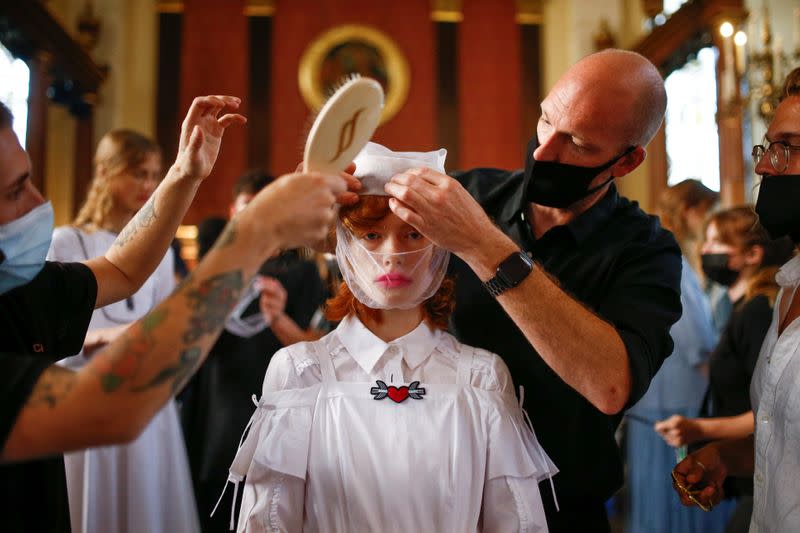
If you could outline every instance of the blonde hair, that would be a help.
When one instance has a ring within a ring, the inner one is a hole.
[[[105,134],[98,144],[94,158],[94,166],[93,177],[86,200],[73,222],[74,226],[83,228],[89,231],[95,231],[104,227],[114,206],[110,186],[113,180],[122,174],[141,164],[148,155],[161,153],[159,146],[151,139],[135,131],[124,129],[116,129]]]
[[[698,179],[687,179],[666,189],[660,195],[657,206],[658,214],[664,227],[671,231],[682,246],[686,240],[690,238],[688,225],[685,219],[685,210],[689,208],[701,207],[708,211],[719,200],[719,194],[702,184]]]

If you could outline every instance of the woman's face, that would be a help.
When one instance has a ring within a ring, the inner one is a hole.
[[[155,151],[147,154],[139,164],[111,179],[112,194],[115,208],[132,212],[138,211],[148,200],[158,185],[162,177],[161,155]]]
[[[742,272],[750,266],[744,250],[741,246],[736,246],[723,242],[715,223],[711,222],[706,229],[706,238],[701,250],[703,254],[729,254],[728,268],[738,272]]]
[[[432,276],[429,268],[433,250],[432,243],[411,226],[404,222],[392,213],[371,226],[359,228],[353,234],[360,246],[353,247],[354,259],[363,274],[359,278],[362,289],[374,299],[384,304],[389,308],[413,301],[431,286]]]

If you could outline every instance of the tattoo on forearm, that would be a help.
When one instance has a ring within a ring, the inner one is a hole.
[[[152,224],[156,217],[155,206],[155,195],[153,195],[127,225],[123,229],[120,233],[115,242],[115,246],[121,247],[128,243],[141,228],[147,228]]]
[[[194,343],[203,336],[217,330],[223,323],[226,317],[238,300],[242,291],[243,283],[242,272],[237,270],[216,275],[195,287],[188,289],[186,295],[192,314],[189,318],[189,327],[182,338],[186,344]]]
[[[96,355],[94,363],[99,372],[102,389],[108,393],[118,391],[124,386],[133,392],[144,392],[169,382],[173,393],[177,392],[193,374],[202,360],[203,350],[196,345],[184,348],[177,360],[170,361],[165,366],[148,377],[140,375],[143,364],[157,346],[153,333],[164,321],[168,313],[167,308],[162,306],[149,314],[125,333],[127,339],[118,349],[110,348]],[[237,270],[216,275],[199,283],[195,283],[190,275],[179,292],[185,297],[185,305],[190,308],[189,325],[182,337],[187,345],[195,343],[204,336],[218,331],[228,314],[240,297],[243,286],[243,273]]]
[[[160,385],[165,382],[172,381],[172,393],[176,393],[194,372],[201,360],[202,352],[199,347],[189,347],[181,353],[179,360],[173,365],[165,367],[154,377],[145,384],[131,389],[135,392],[143,392],[147,390]]]
[[[27,401],[27,405],[32,406],[37,406],[45,404],[52,408],[63,398],[69,393],[73,386],[76,378],[75,372],[57,365],[53,365],[45,370],[39,378]]]
[[[124,384],[134,379],[144,359],[149,353],[155,344],[153,337],[153,332],[158,325],[162,323],[168,314],[165,308],[159,307],[141,320],[138,324],[131,327],[126,333],[127,339],[120,348],[116,349],[111,348],[99,353],[94,357],[99,372],[102,387],[105,392],[113,392],[117,390]]]

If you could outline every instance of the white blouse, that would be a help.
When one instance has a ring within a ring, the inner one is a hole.
[[[280,350],[273,357],[264,380],[263,395],[232,468],[230,480],[237,486],[246,475],[238,531],[265,531],[374,530],[378,523],[383,531],[407,531],[406,526],[418,529],[434,524],[439,531],[548,531],[537,482],[558,472],[524,422],[506,365],[499,357],[487,351],[464,346],[447,333],[432,329],[423,322],[407,335],[386,344],[356,319],[348,316],[332,333],[314,343],[300,343]],[[397,405],[373,401],[367,392],[379,379],[391,388],[419,381],[429,395]],[[401,431],[395,441],[382,435],[408,426],[408,420],[434,420],[410,436]],[[318,439],[333,434],[356,449],[328,453],[331,447]],[[457,408],[442,397],[455,390],[464,390]],[[338,387],[324,391],[326,363]],[[447,464],[426,456],[427,449],[459,464]],[[348,387],[358,397],[350,404],[340,402]],[[408,478],[420,480],[413,487],[391,484]],[[467,479],[469,487],[453,487],[455,479]],[[409,461],[415,447],[424,451]],[[461,378],[467,387],[456,389]],[[368,439],[371,444],[357,447]]]
[[[773,320],[763,344],[751,383],[751,400],[755,417],[755,443],[754,504],[750,529],[750,533],[773,532],[800,532],[800,320],[795,320],[778,336],[778,329],[800,284],[800,255],[784,265],[777,274],[776,280],[782,287],[774,308]]]

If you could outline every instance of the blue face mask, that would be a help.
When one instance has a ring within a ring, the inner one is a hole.
[[[54,214],[50,201],[38,206],[22,217],[4,225],[0,225],[0,294],[4,294],[12,289],[30,282],[42,269],[51,243],[54,221]]]

